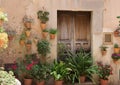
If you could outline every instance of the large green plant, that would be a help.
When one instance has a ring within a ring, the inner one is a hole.
[[[67,67],[65,63],[61,61],[59,62],[55,61],[51,69],[51,75],[53,76],[55,80],[64,80],[64,79],[67,74],[69,69]]]
[[[37,49],[38,53],[42,55],[43,56],[47,56],[48,53],[50,53],[50,43],[46,40],[42,40],[38,42],[37,45]]]
[[[50,19],[48,18],[49,12],[45,11],[38,11],[37,13],[38,17],[38,20],[39,18],[42,23],[45,23]]]
[[[85,76],[83,75],[90,77],[88,78],[92,79],[91,75],[95,73],[97,73],[97,66],[91,64],[93,64],[92,58],[90,53],[87,53],[82,50],[80,50],[79,53],[74,53],[70,51],[68,52],[68,56],[69,56],[67,60],[68,65],[72,70],[74,74],[71,76],[73,76],[71,79],[70,75],[66,76],[69,77],[68,80],[72,80],[73,83],[75,79],[75,78],[79,78],[79,76]]]
[[[46,64],[38,63],[38,64],[32,67],[33,71],[32,75],[35,80],[41,82],[39,81],[46,80],[48,79],[50,75],[49,76],[50,72],[50,65]]]

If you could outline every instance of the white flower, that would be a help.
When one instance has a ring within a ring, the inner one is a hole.
[[[0,13],[0,19],[4,21],[8,21],[7,14],[2,12],[1,10]]]
[[[0,85],[16,85],[15,78],[13,75],[13,72],[11,70],[10,72],[2,71],[0,69]]]

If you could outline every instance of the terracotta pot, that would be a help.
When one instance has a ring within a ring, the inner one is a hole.
[[[26,36],[29,37],[30,37],[30,32],[31,34],[30,30],[26,30],[28,31],[25,31]]]
[[[50,34],[50,39],[55,39],[55,34]]]
[[[48,32],[42,32],[43,38],[47,38]]]
[[[24,85],[32,85],[32,79],[24,79]]]
[[[113,63],[117,64],[118,62],[118,60],[117,59],[113,59]]]
[[[31,50],[31,44],[26,44],[26,48],[28,52],[29,51]]]
[[[29,22],[25,22],[24,25],[25,27],[31,29],[31,23]]]
[[[55,85],[63,85],[63,81],[61,80],[55,80]]]
[[[9,41],[12,41],[14,37],[15,36],[9,35],[8,36]]]
[[[80,83],[84,83],[86,78],[85,76],[80,76]]]
[[[114,53],[119,53],[120,51],[120,49],[118,48],[114,48]]]
[[[45,85],[45,81],[44,80],[40,82],[37,81],[36,84],[39,85]]]
[[[118,37],[119,36],[119,32],[117,31],[115,31],[114,34],[115,37]]]
[[[0,28],[2,26],[4,21],[0,19]]]
[[[100,85],[108,85],[108,80],[100,79]]]
[[[103,57],[104,56],[105,56],[107,52],[108,51],[101,51]]]
[[[25,45],[25,41],[24,40],[20,40],[19,42],[21,46],[24,46]]]
[[[40,26],[42,30],[46,29],[46,23],[41,23]]]

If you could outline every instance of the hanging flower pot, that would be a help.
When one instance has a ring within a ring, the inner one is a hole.
[[[50,35],[50,39],[55,39],[55,34],[57,33],[57,29],[55,29],[51,28],[49,31]]]
[[[42,32],[43,38],[45,38],[46,39],[48,35],[48,30],[46,29],[45,28]]]
[[[30,30],[26,30],[25,33],[27,37],[30,37],[31,31]]]
[[[107,52],[107,48],[109,48],[103,45],[99,48],[101,48],[101,52],[102,56],[105,56]]]
[[[22,38],[19,42],[20,45],[23,46],[25,45],[25,40],[22,40]]]
[[[31,50],[31,46],[32,44],[31,40],[28,40],[26,43],[26,47],[27,51],[30,51]]]
[[[103,85],[108,85],[108,80],[100,79],[100,84]]]
[[[42,30],[46,29],[46,23],[40,23],[40,26]]]
[[[114,59],[113,58],[113,63],[117,64],[118,62],[118,60]]]
[[[118,43],[114,44],[114,53],[118,54],[120,51],[118,44],[116,44]]]
[[[25,22],[24,25],[26,28],[31,29],[31,22]]]
[[[115,37],[119,37],[119,32],[118,31],[114,31],[114,35]]]

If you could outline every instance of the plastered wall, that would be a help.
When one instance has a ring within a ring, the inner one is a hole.
[[[22,21],[22,19],[25,14],[33,17],[34,18],[34,22],[32,25],[32,39],[34,35],[35,36],[38,36],[40,40],[41,38],[41,34],[40,23],[38,19],[37,18],[37,11],[42,9],[43,6],[47,11],[49,11],[50,12],[48,24],[47,22],[47,28],[54,27],[52,28],[57,28],[57,10],[62,10],[81,11],[90,11],[92,12],[91,27],[92,31],[91,36],[92,40],[91,41],[91,48],[93,56],[94,61],[102,61],[102,62],[111,64],[113,67],[114,73],[115,74],[110,77],[110,81],[111,85],[115,84],[116,85],[118,84],[119,80],[119,73],[118,75],[119,68],[119,64],[117,65],[113,64],[111,57],[111,55],[113,51],[113,44],[111,45],[107,45],[109,48],[106,56],[102,56],[100,52],[100,48],[98,48],[102,45],[103,41],[103,32],[113,32],[116,28],[118,25],[118,21],[116,18],[116,16],[120,15],[120,11],[119,10],[120,6],[119,5],[120,1],[118,0],[0,0],[0,7],[3,8],[5,12],[7,12],[9,20],[10,21],[6,24],[12,27],[10,28],[16,30],[17,34],[15,38],[12,42],[8,43],[10,44],[8,48],[3,52],[0,55],[2,59],[3,57],[4,63],[12,62],[18,57],[25,57],[23,56],[25,53],[25,48],[20,46],[19,47],[18,39],[19,41],[19,36],[24,28]],[[49,54],[49,60],[52,60],[56,58],[57,56],[57,38],[54,40],[50,40],[52,51],[51,49],[51,54]],[[113,43],[120,42],[120,39],[113,36]],[[36,49],[35,42],[32,47],[32,53],[37,52]]]

